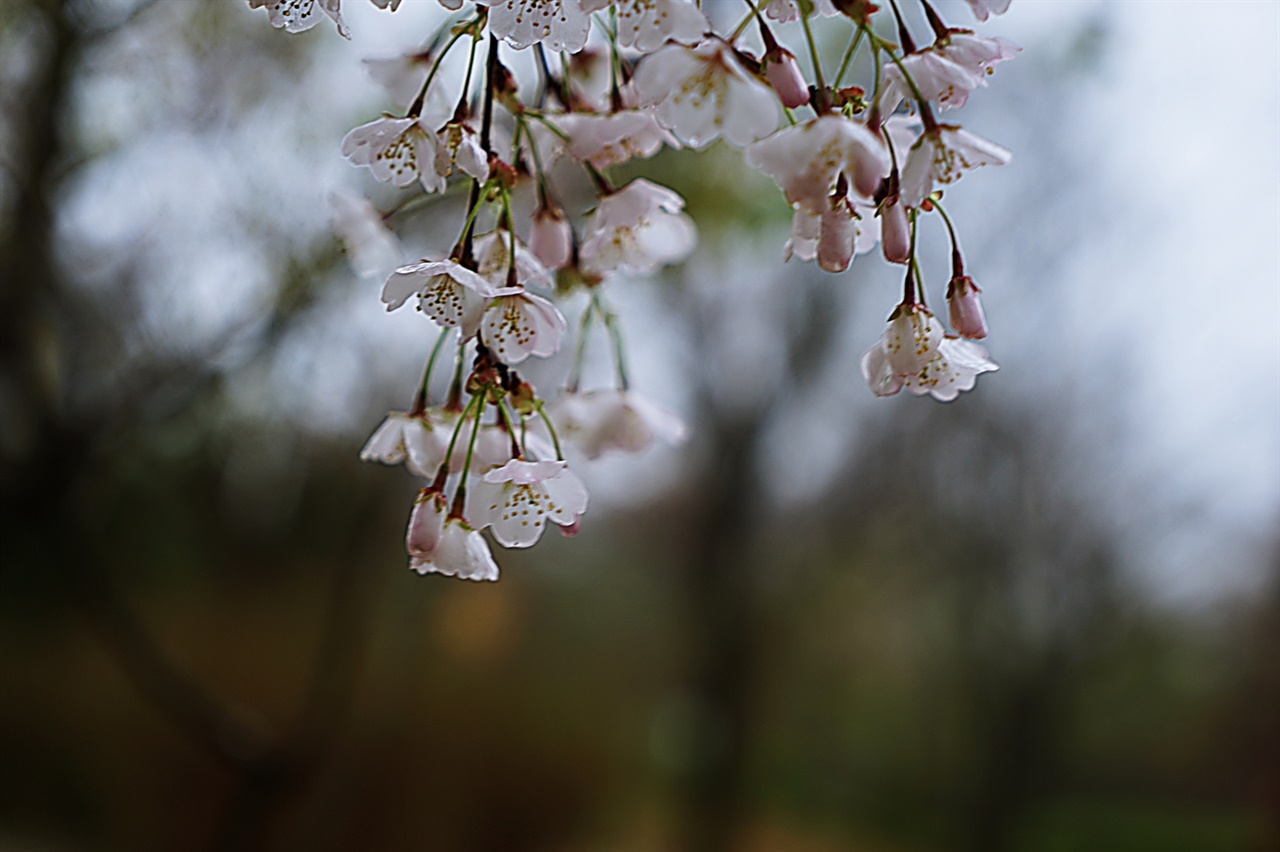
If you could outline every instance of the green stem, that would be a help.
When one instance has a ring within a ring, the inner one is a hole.
[[[613,345],[617,378],[619,389],[624,391],[629,388],[629,383],[624,346],[617,317],[614,313],[604,308],[600,300],[598,291],[593,291],[592,296],[595,307],[602,319],[611,337]]]
[[[587,340],[591,321],[594,311],[594,302],[589,300],[585,307],[580,321],[578,339],[567,388],[568,392],[577,392],[580,384],[582,370],[584,365]]]
[[[559,462],[564,460],[564,456],[557,431],[552,420],[546,412],[543,401],[538,401],[536,408],[539,415],[547,427],[550,436]]]
[[[429,382],[435,365],[444,343],[451,329],[445,326],[441,331],[433,347],[424,371],[419,388],[415,396],[413,407],[410,414],[419,417],[425,410],[429,392]]]
[[[801,21],[811,56],[815,74],[816,88],[820,91],[824,91],[826,87],[816,44],[812,31],[808,16],[801,14]]]
[[[851,62],[851,60],[861,42],[863,35],[863,31],[860,27],[856,32],[854,38],[851,42],[849,47],[846,51],[833,85],[838,89]]]

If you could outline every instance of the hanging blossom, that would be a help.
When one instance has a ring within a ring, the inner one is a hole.
[[[773,178],[784,192],[788,202],[812,213],[822,213],[842,174],[846,176],[853,190],[868,200],[877,190],[882,179],[889,174],[891,164],[888,150],[882,138],[862,123],[839,115],[822,115],[807,122],[786,128],[748,147],[745,152],[746,162]]]
[[[795,21],[800,18],[800,11],[796,0],[771,0],[763,7],[766,16],[774,20],[785,23]],[[840,11],[835,8],[832,0],[813,0],[814,13],[819,16],[826,17],[838,15]]]
[[[1000,15],[1005,13],[1011,4],[1012,0],[966,0],[972,11],[977,19],[984,22],[992,15]]]
[[[484,538],[465,519],[447,514],[445,497],[439,490],[422,489],[414,505],[406,533],[406,548],[410,558],[409,567],[420,574],[435,573],[477,581],[497,581],[500,571]]]
[[[503,546],[519,548],[531,546],[539,539],[548,520],[574,531],[588,504],[588,493],[582,482],[563,461],[530,461],[514,459],[505,465],[484,475],[482,481],[476,483],[470,495],[469,515],[480,528],[491,527],[494,536]]]
[[[924,49],[908,54],[901,59],[902,68],[895,63],[886,63],[884,70],[884,90],[881,103],[885,112],[892,112],[902,100],[912,98],[913,94],[903,75],[904,68],[924,99],[935,103],[943,110],[963,107],[973,89],[988,86],[987,78],[998,64],[1013,58],[1022,49],[1006,39],[981,37],[965,30],[948,30],[946,34]]]
[[[343,190],[330,194],[330,203],[333,209],[333,230],[344,244],[351,267],[359,278],[383,276],[401,264],[403,257],[403,250],[397,238],[385,225],[383,218],[370,202]]]
[[[459,327],[465,340],[472,337],[477,333],[485,308],[498,291],[488,280],[453,259],[436,261],[428,260],[402,267],[394,272],[383,285],[382,300],[388,311],[399,309],[411,296],[418,296],[420,309],[443,327]]]
[[[533,357],[548,357],[563,347],[568,323],[548,296],[598,285],[610,274],[648,274],[688,256],[697,239],[680,194],[640,178],[615,191],[608,169],[655,155],[663,146],[703,148],[722,137],[779,185],[794,213],[785,252],[837,273],[879,242],[886,260],[907,266],[906,295],[878,342],[862,358],[863,375],[876,395],[907,392],[947,401],[975,385],[978,374],[997,369],[977,340],[988,332],[978,286],[962,269],[957,231],[940,201],[927,202],[935,186],[948,185],[972,168],[1009,162],[1009,152],[953,124],[938,124],[933,111],[957,107],[1019,48],[1006,41],[947,26],[927,2],[922,3],[935,41],[916,51],[908,23],[900,23],[902,49],[879,38],[871,0],[762,0],[753,16],[765,49],[759,61],[714,32],[696,0],[494,0],[477,4],[475,16],[439,31],[427,50],[367,65],[407,115],[385,115],[345,134],[342,155],[384,183],[439,193],[455,178],[471,184],[464,239],[449,257],[393,267],[381,290],[388,311],[411,300],[439,326],[460,329],[447,402],[430,406],[431,370],[419,380],[410,412],[391,411],[361,449],[361,459],[399,466],[427,481],[410,514],[405,540],[411,569],[484,581],[499,576],[488,540],[516,548],[534,544],[549,521],[574,534],[589,502],[585,486],[561,459],[564,447],[590,458],[684,441],[688,431],[679,418],[630,389],[573,391],[548,401],[516,370]],[[803,13],[808,21],[843,13],[875,56],[882,57],[879,91],[809,80],[794,53],[774,36],[770,22],[797,20]],[[403,204],[385,218],[368,202],[343,197],[334,224],[358,273],[380,274],[401,258],[386,222],[406,223],[424,210],[437,217],[443,208]],[[947,294],[950,332],[923,305],[917,244],[935,209],[945,221],[954,254]],[[329,16],[345,36],[339,0],[248,0],[276,26],[298,32]],[[476,61],[482,21],[490,39],[489,59],[467,73],[468,92],[422,91],[428,75],[457,43]],[[564,63],[535,61],[541,79],[533,87],[497,40],[520,50],[534,45],[574,54]],[[587,44],[594,13],[607,13],[616,47],[647,53],[639,62]],[[581,334],[595,316],[613,332],[620,377],[626,373],[617,320],[596,288]],[[594,206],[558,182],[571,156],[599,189]],[[514,122],[516,129],[506,163],[486,141]],[[808,105],[814,117],[778,131],[781,109]],[[1010,0],[967,0],[979,19],[1005,11]],[[918,89],[917,116],[891,114],[912,87]],[[531,205],[514,190],[520,182],[533,183]],[[475,103],[484,122],[476,134],[467,108]],[[521,92],[547,93],[547,102],[525,103]],[[464,0],[439,0],[446,9],[459,10]],[[393,11],[402,0],[373,0]]]
[[[744,69],[730,45],[714,36],[693,48],[672,44],[660,48],[642,61],[633,81],[640,105],[655,107],[658,121],[683,143],[697,149],[703,148],[722,135],[729,144],[741,147],[769,134],[778,126],[779,106],[772,92]]]
[[[383,117],[353,129],[343,139],[341,148],[343,156],[357,166],[368,166],[377,180],[403,188],[418,180],[426,192],[436,192],[445,189],[446,181],[436,170],[437,144],[435,132],[425,126],[421,117]]]
[[[692,0],[582,0],[582,8],[589,13],[611,7],[616,11],[617,39],[620,45],[644,52],[654,51],[669,40],[689,44],[698,42],[710,28],[706,19]]]
[[[1012,153],[996,143],[991,142],[954,125],[938,125],[925,131],[912,147],[902,174],[901,199],[909,207],[916,207],[934,190],[934,184],[948,185],[958,180],[966,172],[987,165],[1005,165],[1012,160]]]
[[[548,117],[569,139],[564,143],[548,131],[547,136],[553,136],[560,144],[552,148],[553,151],[566,149],[576,160],[589,163],[599,170],[631,160],[651,157],[665,145],[674,149],[681,147],[679,141],[665,128],[661,126],[651,110],[624,110],[606,115],[583,113],[567,113]]]
[[[504,364],[515,366],[531,356],[548,357],[558,351],[567,326],[564,317],[552,303],[543,297],[515,288],[505,288],[496,292],[496,297],[484,313],[480,328],[480,338]]]
[[[895,312],[881,340],[864,355],[861,364],[863,376],[876,396],[891,396],[905,388],[914,395],[930,395],[940,401],[953,401],[961,392],[972,390],[979,374],[999,369],[983,347],[973,342],[944,334],[942,326],[927,309],[918,305],[901,305]]]
[[[547,51],[579,52],[586,44],[591,19],[579,0],[499,0],[489,6],[488,20],[490,31],[496,36],[504,39],[517,49],[522,49],[541,43]]]
[[[595,459],[610,451],[634,453],[645,451],[656,439],[677,447],[686,440],[688,432],[686,425],[677,415],[630,390],[592,390],[594,391],[564,393],[552,406],[553,417],[565,439],[573,444],[589,459]]]
[[[683,213],[684,201],[675,191],[638,178],[622,189],[605,196],[587,224],[587,234],[580,251],[580,265],[584,271],[602,275],[615,271],[645,274],[656,270],[662,265],[681,261],[691,253],[696,243],[696,230],[691,219]]]
[[[341,0],[249,0],[248,4],[251,9],[266,7],[268,14],[268,19],[272,26],[293,33],[305,31],[316,25],[326,16],[333,20],[340,35],[349,39],[350,32],[342,17],[341,10]]]

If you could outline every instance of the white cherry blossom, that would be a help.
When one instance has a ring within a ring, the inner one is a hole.
[[[559,129],[569,136],[567,144],[561,143],[575,159],[591,163],[599,170],[637,158],[648,158],[657,153],[664,144],[672,148],[680,148],[680,142],[660,124],[651,110],[625,110],[607,115],[598,115],[586,113],[569,113],[551,117]]]
[[[953,30],[928,47],[904,56],[901,61],[925,99],[934,102],[943,110],[963,107],[974,88],[987,86],[987,78],[999,63],[1013,58],[1022,49],[1006,39],[982,37],[964,30]],[[898,65],[886,62],[884,70],[884,92],[881,103],[885,112],[892,112],[901,100],[914,97]]]
[[[566,393],[552,404],[551,411],[555,423],[565,438],[579,448],[588,459],[596,459],[606,452],[615,451],[633,453],[646,450],[656,438],[674,446],[682,444],[687,438],[687,426],[676,414],[629,390],[601,390],[579,393]]]
[[[729,45],[717,38],[710,38],[694,48],[673,44],[666,45],[648,56],[641,62],[633,81],[640,105],[655,107],[658,121],[686,145],[700,150],[722,135],[730,144],[741,147],[767,135],[777,128],[779,106],[772,92],[744,70]]]
[[[384,276],[402,263],[403,249],[394,234],[385,226],[382,216],[369,201],[343,190],[337,190],[330,195],[330,203],[333,209],[333,229],[343,243],[351,266],[356,275],[362,278]]]
[[[1001,146],[953,125],[939,125],[924,133],[912,146],[901,180],[901,200],[909,207],[916,207],[933,191],[935,183],[945,185],[955,182],[967,171],[986,165],[1004,165],[1011,161],[1012,153]]]
[[[963,66],[930,47],[923,50],[908,54],[901,59],[902,66],[913,80],[924,99],[936,103],[941,110],[963,107],[971,90],[986,84],[985,75],[979,71]],[[904,98],[911,99],[914,95],[904,78],[902,69],[895,63],[886,60],[884,70],[884,89],[880,104],[886,112],[892,112]]]
[[[456,168],[469,175],[482,183],[488,179],[489,173],[488,155],[481,146],[477,134],[466,122],[447,122],[438,132],[434,164],[435,172],[443,179],[447,179]]]
[[[375,430],[362,449],[359,457],[361,461],[376,461],[391,465],[403,463],[413,473],[428,479],[434,476],[444,459],[456,417],[452,419],[439,416],[417,415],[394,411],[388,413],[382,424]]]
[[[984,22],[988,19],[990,15],[999,15],[1005,13],[1011,4],[1012,0],[966,0],[977,19]]]
[[[764,7],[764,11],[767,17],[780,22],[791,22],[799,19],[800,13],[796,0],[769,0]],[[831,0],[814,0],[813,5],[815,14],[826,17],[839,14]]]
[[[580,262],[583,270],[601,275],[613,271],[624,271],[642,274],[652,272],[662,265],[681,261],[691,253],[696,243],[696,230],[691,219],[682,212],[685,201],[674,191],[638,178],[622,189],[604,197],[587,224],[587,235],[580,250]]]
[[[445,520],[434,550],[429,559],[411,559],[409,567],[421,574],[436,573],[476,581],[497,581],[500,571],[484,538],[462,518],[450,517]]]
[[[496,288],[507,288],[509,279],[512,237],[509,231],[498,229],[475,238],[473,251],[476,259],[476,272]],[[515,239],[515,284],[522,287],[532,285],[548,287],[553,284],[553,276],[536,255],[521,240]]]
[[[903,305],[898,308],[881,340],[864,355],[861,364],[863,375],[872,391],[879,396],[894,395],[904,388],[916,395],[928,394],[941,401],[952,401],[961,392],[973,389],[978,374],[998,369],[983,347],[970,341],[944,335],[938,321],[924,307]]]
[[[503,466],[484,475],[483,479],[475,484],[469,496],[470,501],[469,514],[481,529],[489,525],[496,540],[506,547],[527,547],[537,542],[548,520],[566,528],[574,525],[588,506],[588,493],[580,479],[561,461],[530,461],[514,459]]]
[[[421,119],[413,117],[384,117],[355,128],[346,135],[342,142],[342,155],[357,166],[368,166],[377,180],[400,187],[406,186],[418,180],[428,193],[445,189],[445,180],[435,171],[436,143],[434,133],[423,126]]]
[[[503,363],[510,365],[519,364],[531,356],[548,357],[558,351],[567,326],[565,319],[558,309],[547,299],[521,290],[504,290],[500,291],[483,315],[480,331],[481,339]]]
[[[789,261],[793,256],[803,261],[811,261],[818,258],[820,245],[823,241],[824,227],[830,229],[835,225],[837,232],[845,223],[835,216],[829,216],[825,212],[812,212],[802,207],[797,207],[794,213],[790,236],[784,248],[784,261]],[[852,208],[856,214],[852,224],[854,228],[853,256],[864,254],[874,248],[880,238],[880,221],[874,215],[874,207],[857,205]],[[845,235],[833,232],[825,236],[829,244]]]
[[[656,50],[668,40],[685,43],[697,43],[709,28],[707,20],[692,0],[582,0],[583,10],[593,12],[612,6],[616,12],[618,41],[622,46],[645,52]]]
[[[585,46],[590,26],[590,16],[583,10],[580,0],[495,0],[489,7],[488,19],[490,31],[496,36],[504,39],[517,49],[523,49],[541,42],[546,50],[576,52]]]
[[[840,175],[844,174],[854,190],[863,197],[870,198],[878,188],[882,179],[889,174],[891,164],[888,149],[881,137],[861,123],[838,115],[823,115],[807,122],[784,129],[748,147],[745,152],[746,162],[774,178],[792,205],[798,205],[811,212],[820,213],[829,206],[828,199],[837,185]]]
[[[291,33],[301,32],[309,29],[317,24],[326,16],[333,20],[340,35],[349,39],[350,32],[341,15],[341,0],[249,0],[249,8],[267,8],[269,22],[273,27],[282,28]]]
[[[452,260],[426,261],[401,267],[388,278],[383,288],[382,299],[388,311],[398,309],[413,295],[419,296],[419,309],[426,313],[442,327],[460,327],[465,340],[475,334],[486,305],[495,294],[495,289],[484,277]]]
[[[958,64],[986,75],[992,74],[996,65],[1014,58],[1023,49],[1011,41],[1001,37],[990,37],[980,36],[968,30],[953,29],[948,31],[947,36],[937,41],[929,48]]]

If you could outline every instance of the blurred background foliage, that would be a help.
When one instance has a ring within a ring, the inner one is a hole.
[[[1142,451],[1147,430],[1064,344],[1067,257],[1082,240],[1106,241],[1111,222],[1078,214],[1099,189],[1086,180],[1094,150],[1060,132],[1115,49],[1105,5],[1087,7],[999,76],[1004,89],[985,114],[1023,159],[1020,173],[955,200],[962,221],[980,219],[966,240],[1009,338],[994,345],[1005,368],[955,405],[870,400],[856,365],[892,302],[893,274],[860,260],[847,282],[775,260],[789,217],[776,192],[731,152],[671,153],[634,168],[686,193],[705,242],[697,259],[658,282],[619,285],[642,389],[682,409],[696,436],[687,447],[587,469],[597,502],[578,538],[500,554],[503,581],[482,587],[404,571],[403,526],[415,485],[404,472],[358,464],[355,452],[384,409],[402,406],[431,339],[418,316],[395,324],[378,310],[375,283],[354,280],[329,232],[324,193],[360,179],[335,157],[340,134],[382,106],[328,26],[290,38],[236,1],[2,0],[0,29],[0,850],[868,850],[1228,852],[1280,849],[1280,560],[1274,505],[1230,536],[1205,519],[1215,493],[1191,495]],[[1196,596],[1162,600],[1159,540],[1193,533],[1204,554]],[[1131,374],[1136,355],[1117,341],[1105,356],[1111,376]],[[434,14],[436,5],[407,0],[401,16]],[[996,280],[1029,277],[1038,292]]]

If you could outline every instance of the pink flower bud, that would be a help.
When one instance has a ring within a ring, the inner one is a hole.
[[[529,242],[529,248],[537,259],[548,269],[559,269],[567,265],[571,258],[573,236],[571,228],[559,208],[539,205],[533,216]]]
[[[768,81],[785,106],[793,109],[809,103],[810,95],[808,85],[801,72],[793,54],[779,46],[776,50],[768,52],[765,57],[765,70]]]
[[[963,275],[953,278],[949,283],[946,296],[949,305],[950,323],[953,331],[964,338],[979,339],[986,337],[988,331],[985,315],[979,296],[980,290],[969,276]]]
[[[907,263],[910,255],[910,230],[906,210],[900,202],[896,202],[881,209],[881,241],[883,253],[886,260],[893,263]]]
[[[445,497],[441,492],[430,489],[421,489],[413,507],[406,533],[406,548],[411,560],[411,567],[422,572],[425,566],[433,561],[442,536],[447,509]]]
[[[817,253],[818,266],[826,271],[836,273],[845,271],[849,267],[853,257],[857,232],[856,220],[853,209],[845,198],[841,198],[822,213]]]

